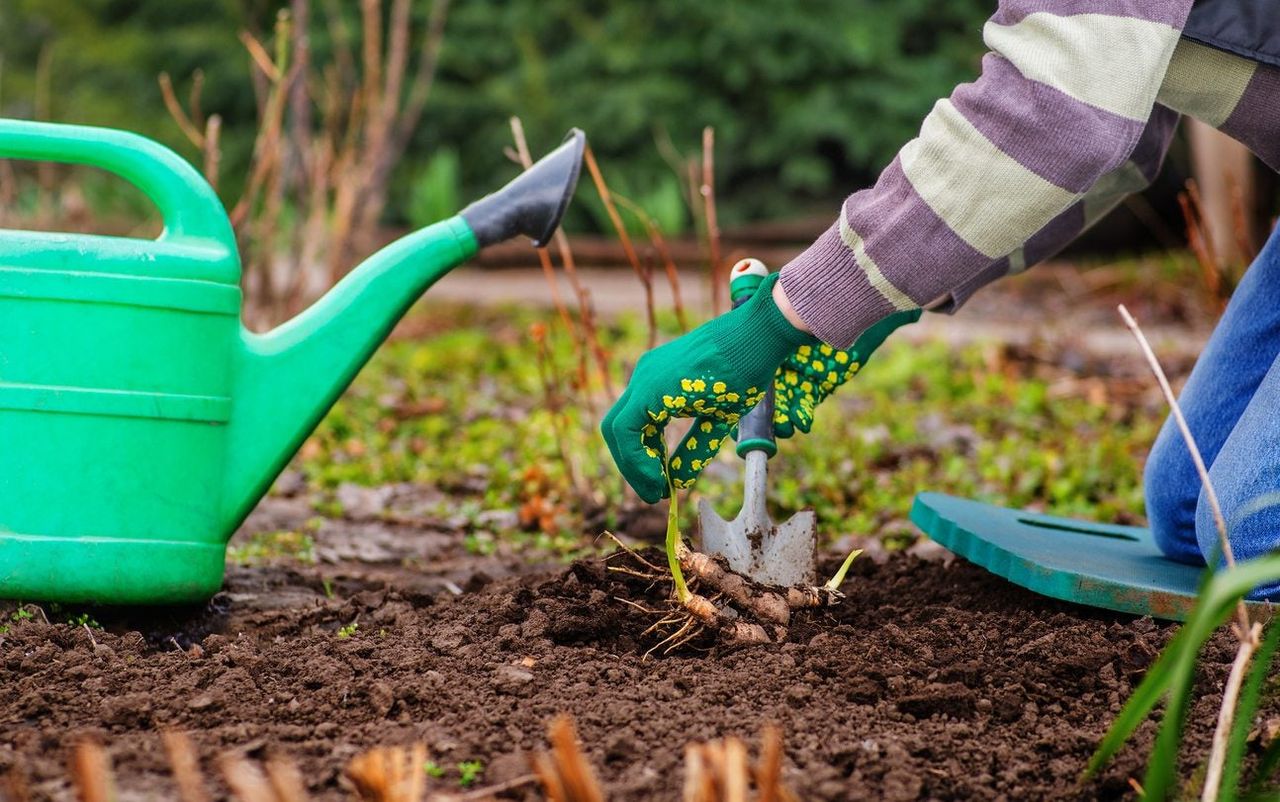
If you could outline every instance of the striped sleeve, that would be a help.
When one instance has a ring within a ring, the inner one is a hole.
[[[1008,272],[1020,249],[1027,264],[1034,236],[1073,214],[1083,222],[1086,192],[1103,178],[1121,172],[1137,151],[1192,0],[1007,0],[983,30],[989,50],[980,77],[937,103],[925,120],[918,136],[905,146],[872,187],[848,197],[835,224],[783,270],[782,283],[793,307],[819,338],[845,348],[863,331],[893,311],[946,302],[990,279],[995,271]]]
[[[1079,199],[1007,256],[993,263],[969,280],[955,287],[944,302],[930,309],[949,314],[963,305],[974,292],[999,278],[1020,273],[1032,266],[1051,258],[1109,213],[1127,196],[1144,190],[1154,181],[1163,164],[1180,118],[1179,113],[1157,104],[1129,160],[1113,171],[1103,176]]]
[[[1158,96],[1160,102],[1218,129],[1247,146],[1272,169],[1280,172],[1280,68],[1253,61],[1188,40],[1182,40],[1176,49]]]

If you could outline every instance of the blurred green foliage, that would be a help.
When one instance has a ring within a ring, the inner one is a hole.
[[[473,197],[511,175],[501,150],[510,142],[507,117],[523,117],[534,153],[548,149],[573,124],[586,130],[616,190],[662,210],[654,215],[668,229],[688,224],[668,158],[697,151],[703,125],[715,126],[722,219],[729,223],[818,209],[827,214],[831,201],[869,180],[913,134],[934,100],[977,73],[981,51],[980,25],[994,4],[988,0],[814,0],[801,4],[785,0],[627,0],[456,0],[449,17],[438,83],[397,179],[390,213],[401,223],[422,208],[413,199],[412,183],[431,169],[431,154],[452,148],[460,165],[456,194]],[[183,97],[194,70],[204,70],[204,111],[224,115],[224,193],[236,193],[255,133],[255,105],[248,58],[236,34],[247,29],[265,39],[281,0],[8,0],[0,5],[0,113],[21,118],[44,112],[53,120],[128,127],[194,155],[165,112],[155,77],[169,71]],[[312,9],[311,50],[322,59],[331,47],[324,7],[355,17],[359,4],[316,1]],[[37,64],[47,64],[48,109],[37,108]],[[413,11],[420,31],[430,0],[418,0]]]

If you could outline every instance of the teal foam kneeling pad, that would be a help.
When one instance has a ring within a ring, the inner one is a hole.
[[[1033,592],[1061,600],[1128,613],[1184,621],[1194,607],[1203,568],[1168,560],[1158,549],[1148,529],[1095,523],[1006,508],[935,493],[921,493],[916,497],[909,517],[931,539],[963,558]],[[1273,606],[1264,602],[1249,602],[1249,608],[1268,609]]]

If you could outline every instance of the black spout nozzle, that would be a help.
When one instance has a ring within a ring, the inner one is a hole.
[[[535,163],[518,177],[499,190],[472,203],[461,212],[481,248],[521,234],[531,237],[535,246],[540,247],[548,244],[562,217],[575,190],[581,167],[586,140],[583,132],[575,128],[570,130],[562,145]]]

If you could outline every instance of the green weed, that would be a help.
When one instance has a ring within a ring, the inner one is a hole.
[[[354,636],[358,629],[358,621],[353,621],[339,628],[337,632],[337,638],[342,639],[346,639]]]
[[[463,787],[468,787],[472,785],[482,776],[484,768],[483,763],[477,759],[472,761],[464,761],[457,764],[457,768],[459,773],[459,785]]]
[[[228,549],[227,557],[230,562],[241,565],[250,565],[280,559],[290,559],[309,564],[315,563],[313,536],[306,531],[275,531],[269,532],[254,533],[244,542],[232,544]]]
[[[1177,768],[1187,716],[1194,695],[1196,660],[1207,641],[1234,611],[1239,601],[1256,586],[1280,579],[1280,555],[1270,555],[1209,575],[1202,585],[1195,610],[1146,673],[1103,738],[1086,769],[1086,776],[1094,776],[1127,742],[1163,699],[1165,706],[1157,736],[1142,784],[1144,800],[1155,802],[1180,797]],[[1247,737],[1259,708],[1263,689],[1280,637],[1280,626],[1272,623],[1253,658],[1251,670],[1237,702],[1217,801],[1277,799],[1280,788],[1269,784],[1280,761],[1280,738],[1267,745],[1249,786],[1243,786],[1242,767]]]

